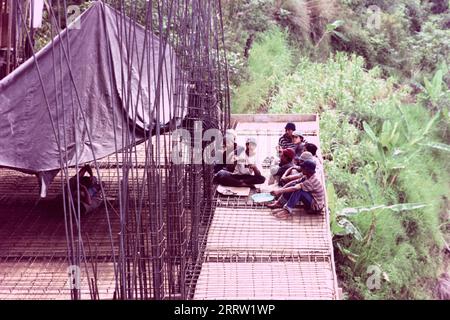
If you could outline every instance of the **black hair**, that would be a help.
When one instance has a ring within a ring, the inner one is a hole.
[[[91,183],[90,177],[84,176],[80,178],[80,184],[81,184],[88,188],[90,187]]]
[[[305,147],[306,151],[310,152],[313,156],[316,156],[317,149],[318,149],[316,145],[311,143],[306,143]]]

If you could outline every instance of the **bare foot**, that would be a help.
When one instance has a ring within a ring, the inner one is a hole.
[[[283,220],[289,219],[293,216],[285,209],[282,210],[275,214],[275,217]]]
[[[277,201],[274,202],[266,205],[268,208],[273,209],[282,208],[283,206]]]

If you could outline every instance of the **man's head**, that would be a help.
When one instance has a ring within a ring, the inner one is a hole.
[[[292,133],[292,135],[293,143],[298,144],[302,143],[304,140],[303,134],[299,131],[297,130]]]
[[[287,123],[285,127],[285,133],[290,137],[292,137],[292,133],[296,130],[296,127],[294,123]]]
[[[249,152],[250,153],[254,153],[256,149],[257,146],[256,139],[252,137],[248,137],[246,141],[246,148]]]
[[[295,158],[295,162],[297,165],[301,165],[303,163],[308,160],[310,160],[314,161],[314,157],[313,156],[310,152],[306,151],[299,156]]]
[[[280,158],[281,163],[285,164],[288,163],[292,162],[295,156],[295,153],[293,149],[287,148],[288,149],[284,149],[281,154],[281,160]]]
[[[80,177],[80,181],[79,179],[81,185],[83,185],[88,188],[92,185],[93,181],[92,177],[82,176],[84,177]]]
[[[316,145],[311,143],[306,143],[305,148],[305,150],[310,152],[313,156],[316,156],[317,149],[318,149]]]
[[[312,176],[315,172],[316,167],[316,163],[314,161],[310,160],[306,160],[300,165],[302,170],[302,173],[307,176]]]

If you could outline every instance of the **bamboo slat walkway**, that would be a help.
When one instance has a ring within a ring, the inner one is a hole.
[[[215,211],[210,224],[204,250],[203,261],[194,292],[193,299],[338,299],[338,291],[329,224],[328,209],[325,215],[307,215],[300,208],[292,220],[279,220],[270,214],[270,210],[260,205],[254,205],[249,197],[228,197],[218,196]],[[319,148],[318,154],[320,158],[319,123],[316,115],[236,115],[231,117],[237,123],[238,143],[243,146],[247,137],[254,137],[257,142],[257,160],[260,165],[266,157],[275,154],[275,148],[287,122],[294,122],[299,130],[305,133],[307,141],[316,144]],[[268,178],[269,172],[266,168],[262,173]],[[261,189],[266,188],[267,180]],[[324,175],[320,172],[323,183]]]

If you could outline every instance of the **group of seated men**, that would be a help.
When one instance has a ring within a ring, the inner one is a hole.
[[[316,154],[317,146],[306,141],[302,133],[296,130],[295,124],[287,123],[285,127],[285,133],[279,140],[277,150],[279,158],[272,165],[270,169],[271,174],[268,183],[275,186],[271,194],[277,198],[273,202],[266,205],[273,210],[272,213],[279,219],[288,219],[292,217],[293,209],[301,202],[308,213],[321,213],[325,204],[325,191],[319,176],[316,172],[320,170],[320,161]],[[255,185],[263,184],[266,179],[256,164],[256,140],[250,137],[246,141],[245,148],[240,146],[236,143],[237,133],[231,128],[226,133],[223,143],[223,149],[219,155],[220,161],[214,167],[214,183],[230,187],[246,187],[255,188]]]

